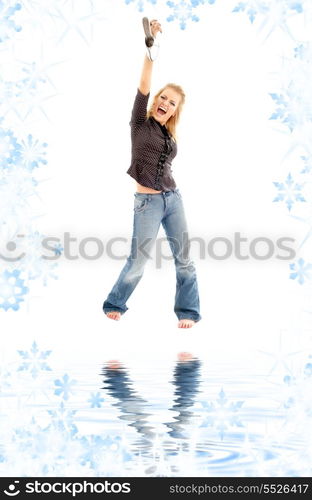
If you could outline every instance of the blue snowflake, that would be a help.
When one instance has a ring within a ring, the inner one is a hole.
[[[275,28],[279,27],[288,34],[290,34],[287,24],[287,18],[290,14],[303,13],[303,6],[302,4],[304,0],[276,0],[272,1],[256,0],[246,0],[238,3],[231,12],[246,12],[251,23],[253,23],[257,15],[262,15],[264,17],[261,29],[267,24],[269,25],[269,31],[267,37],[273,32]]]
[[[11,130],[6,130],[0,127],[0,168],[7,168],[19,161],[21,154],[21,150],[20,152],[21,147],[18,143]]]
[[[294,384],[296,380],[295,377],[294,377],[290,375],[285,375],[283,379],[284,384],[288,385],[289,386],[295,385]]]
[[[293,120],[288,112],[288,108],[289,102],[282,94],[271,93],[269,94],[279,107],[276,110],[270,117],[269,119],[272,120],[276,120],[281,119],[282,123],[286,123],[290,129],[292,131],[294,127],[294,120]]]
[[[298,278],[298,282],[301,286],[304,283],[305,279],[311,279],[312,277],[312,264],[308,263],[305,263],[304,259],[300,258],[297,262],[297,268],[296,270],[296,265],[295,263],[289,264],[290,269],[296,272],[292,272],[289,277],[289,278],[294,280]]]
[[[28,475],[29,465],[41,476],[58,476],[66,474],[66,467],[72,469],[73,464],[79,465],[79,458],[83,450],[77,438],[77,428],[73,421],[73,412],[66,410],[63,404],[55,411],[48,411],[49,419],[48,425],[43,426],[37,422],[33,415],[31,422],[17,428],[13,428],[6,438],[4,446],[9,467],[10,465],[12,456],[14,456],[14,468],[20,471],[22,476]]]
[[[8,5],[8,2],[3,2],[5,1],[0,0],[0,43],[10,38],[11,31],[20,32],[23,27],[16,25],[14,21],[11,17],[14,16],[15,12],[21,10],[22,7],[20,3],[16,3],[13,5]]]
[[[287,88],[284,92],[279,94],[275,93],[268,93],[276,103],[277,107],[274,113],[270,116],[269,120],[279,120],[288,127],[292,133],[297,125],[299,127],[307,123],[312,121],[312,117],[311,96],[310,87],[303,83],[303,79],[307,78],[305,73],[301,67],[297,67],[297,77],[291,80]]]
[[[305,376],[310,378],[311,376],[312,378],[312,363],[310,362],[311,363],[307,363],[304,368],[304,374]]]
[[[1,115],[5,116],[7,113],[14,105],[16,97],[15,88],[15,84],[14,82],[4,81],[0,79],[0,109]],[[0,123],[2,122],[2,118],[0,118]]]
[[[62,379],[62,380],[58,379],[54,381],[55,385],[57,388],[54,392],[55,395],[59,396],[63,394],[63,396],[62,396],[64,400],[68,400],[70,396],[70,394],[73,394],[72,386],[73,386],[78,382],[75,380],[70,380],[68,375],[66,374],[65,374]]]
[[[32,417],[30,422],[27,426],[15,428],[13,432],[13,443],[14,441],[18,442],[19,447],[19,451],[24,452],[22,451],[28,450],[33,447],[33,442],[34,436],[38,435],[39,430],[40,428],[36,421],[35,417]]]
[[[23,358],[24,362],[19,366],[18,371],[29,371],[33,378],[37,378],[40,371],[51,371],[51,369],[48,365],[45,360],[49,357],[52,351],[51,350],[45,351],[39,351],[38,347],[36,342],[34,340],[30,352],[26,351],[18,350],[19,355]]]
[[[304,42],[294,48],[294,57],[299,60],[303,61],[309,64],[311,63],[312,57],[312,42]]]
[[[9,309],[16,311],[20,308],[20,302],[24,301],[24,296],[29,292],[28,287],[24,286],[24,280],[20,278],[20,270],[15,270],[11,272],[6,269],[0,276],[0,307],[6,311]]]
[[[290,173],[289,173],[285,182],[286,183],[273,182],[279,192],[277,196],[273,200],[273,202],[279,202],[285,200],[288,210],[290,211],[294,202],[306,202],[306,201],[301,192],[303,184],[295,183]]]
[[[2,366],[1,368],[0,366],[0,395],[6,391],[6,390],[11,388],[12,386],[11,378],[12,376],[11,372],[9,370]]]
[[[39,83],[46,83],[47,79],[43,76],[43,71],[38,70],[38,64],[35,62],[31,62],[33,63],[29,63],[23,67],[22,68],[22,72],[26,73],[26,77],[21,80],[22,83],[29,88],[33,89],[37,89]]]
[[[24,239],[20,239],[24,254],[21,264],[21,268],[27,275],[30,280],[41,279],[45,287],[47,285],[49,278],[58,279],[58,276],[53,272],[58,266],[58,264],[51,261],[45,254],[43,250],[43,242],[46,237],[37,231],[33,231],[28,234],[22,235]]]
[[[125,448],[122,444],[120,435],[113,438],[110,436],[103,437],[98,435],[92,435],[87,437],[85,436],[80,439],[81,443],[86,451],[81,457],[81,461],[82,465],[89,463],[92,469],[98,470],[103,456],[107,457],[109,455],[113,456],[111,458],[114,462],[118,459],[124,462],[131,460],[132,456]]]
[[[54,269],[58,268],[58,263],[53,263],[45,259],[41,256],[34,256],[31,262],[28,262],[28,265],[26,264],[29,275],[29,280],[40,279],[42,280],[43,286],[47,286],[48,280],[52,278],[56,280],[58,279],[58,276],[54,273]],[[31,263],[32,267],[29,267]]]
[[[85,450],[81,456],[81,465],[85,465],[89,463],[91,468],[96,470],[101,462],[103,452],[104,444],[105,442],[101,436],[97,435],[92,435],[88,437],[83,436],[80,441],[82,445]]]
[[[51,426],[60,431],[65,433],[70,437],[74,436],[78,433],[78,429],[74,421],[74,415],[77,413],[76,410],[68,410],[65,406],[63,402],[62,402],[57,410],[48,410],[48,412],[51,417]]]
[[[302,172],[299,172],[304,174],[312,172],[312,155],[308,155],[310,156],[301,156],[301,158],[304,162],[304,168],[300,171]]]
[[[139,12],[143,12],[144,8],[144,2],[145,0],[125,0],[125,4],[127,5],[133,2],[135,2],[137,6]],[[147,0],[150,3],[154,5],[157,3],[157,0]]]
[[[203,4],[207,3],[211,5],[212,5],[217,1],[215,0],[191,0],[192,5],[195,7],[199,5],[199,4]]]
[[[284,0],[286,4],[286,8],[287,8],[298,13],[302,13],[303,11],[303,4],[305,0]]]
[[[90,397],[87,401],[91,403],[91,408],[98,407],[96,408],[100,408],[103,405],[100,403],[104,402],[104,398],[102,397],[101,393],[97,392],[98,393],[91,393]]]
[[[225,393],[222,388],[219,394],[219,397],[216,401],[216,403],[212,403],[202,402],[204,408],[209,415],[205,417],[201,427],[212,426],[219,430],[219,434],[222,441],[223,440],[225,431],[230,427],[236,426],[237,427],[245,427],[241,422],[237,413],[242,406],[245,401],[238,401],[234,403],[229,403]]]
[[[197,7],[197,5],[194,5],[192,1],[187,0],[180,0],[179,2],[167,1],[167,5],[172,9],[172,13],[168,18],[167,16],[167,21],[170,22],[175,20],[179,21],[179,25],[181,30],[185,30],[187,21],[190,20],[195,22],[199,22],[199,17],[193,13],[193,9]]]
[[[81,10],[74,7],[78,2],[72,1],[70,9],[66,8],[62,5],[58,6],[54,6],[53,12],[50,13],[51,18],[56,20],[59,25],[63,24],[64,30],[57,42],[57,44],[61,43],[66,36],[71,32],[74,32],[85,41],[88,46],[89,44],[84,32],[84,28],[85,28],[92,32],[93,28],[93,22],[100,21],[100,13],[95,10],[94,7],[93,2],[90,2],[88,6],[86,2],[84,2],[81,4],[88,7],[84,13],[81,12]]]
[[[60,244],[62,243],[57,243],[59,244],[55,244],[53,248],[54,249],[55,255],[60,256],[64,250],[64,247]]]
[[[284,384],[287,385],[288,388],[291,394],[287,394],[285,399],[283,402],[283,407],[286,409],[292,408],[296,405],[296,401],[293,395],[292,396],[293,387],[295,387],[296,382],[296,378],[292,376],[288,375],[285,375],[283,379]]]
[[[37,140],[34,141],[32,135],[28,134],[27,141],[22,140],[20,150],[20,156],[23,166],[29,170],[31,170],[39,166],[40,163],[46,165],[48,161],[44,157],[46,154],[45,148],[47,147],[47,143],[41,143]]]
[[[257,14],[264,14],[268,12],[269,8],[263,1],[264,0],[248,0],[250,1],[240,2],[236,5],[232,11],[232,12],[236,13],[237,12],[245,12],[248,16],[251,23],[253,23],[255,19]]]

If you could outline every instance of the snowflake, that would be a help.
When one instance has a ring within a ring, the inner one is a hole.
[[[22,83],[29,88],[33,89],[37,89],[39,83],[46,83],[47,79],[43,76],[43,72],[40,72],[40,69],[38,69],[38,65],[35,61],[31,63],[26,64],[28,65],[22,67],[22,72],[26,73],[26,77],[21,80]]]
[[[51,371],[51,369],[48,365],[45,360],[49,357],[52,351],[51,350],[45,351],[39,351],[38,347],[36,342],[34,340],[30,352],[26,351],[18,350],[19,355],[23,358],[24,362],[19,366],[18,371],[29,371],[33,378],[37,378],[41,370],[42,371]]]
[[[60,244],[62,243],[57,243],[59,244],[55,244],[53,248],[55,255],[60,256],[64,250],[64,247]]]
[[[299,45],[293,49],[294,51],[294,56],[295,58],[310,64],[312,59],[312,42],[304,42]]]
[[[46,256],[42,252],[42,245],[44,238],[44,236],[36,230],[26,235],[20,235],[24,237],[21,241],[22,247],[24,254],[20,266],[23,271],[27,274],[30,280],[41,279],[44,286],[47,286],[48,278],[58,279],[58,276],[53,273],[58,264],[53,262]]]
[[[29,170],[39,167],[39,163],[46,165],[47,161],[43,156],[47,154],[44,148],[48,147],[46,142],[40,144],[38,140],[34,141],[32,136],[30,133],[27,138],[27,142],[23,140],[21,142],[20,155],[23,166]]]
[[[50,263],[49,261],[45,260],[41,257],[39,258],[38,258],[34,264],[34,267],[30,270],[29,279],[33,280],[35,279],[39,279],[39,277],[42,281],[43,286],[47,286],[48,280],[53,278],[53,279],[57,280],[58,276],[54,273],[54,269],[58,268],[58,263]]]
[[[36,188],[38,183],[31,173],[20,166],[14,165],[13,167],[5,171],[0,169],[0,207],[1,219],[4,221],[10,221],[11,223],[16,219],[22,226],[22,221],[26,219],[30,210],[29,203],[29,198],[36,195]]]
[[[92,435],[89,437],[85,436],[81,438],[81,443],[85,450],[81,457],[81,464],[84,465],[89,463],[91,468],[96,470],[101,462],[105,456],[105,453],[103,457],[103,451],[105,450],[104,445],[104,441],[102,437],[97,435]]]
[[[24,299],[23,296],[28,293],[28,288],[24,286],[24,280],[20,278],[20,270],[15,270],[12,272],[5,270],[0,276],[0,308],[2,308],[6,311],[11,308],[15,311],[19,310],[20,304]]]
[[[102,402],[104,402],[104,398],[102,396],[99,392],[95,393],[91,393],[90,397],[91,398],[87,401],[91,403],[91,408],[98,407],[96,408],[100,408],[102,406]]]
[[[285,182],[286,183],[273,182],[279,192],[277,196],[273,200],[273,202],[285,201],[288,209],[290,211],[294,202],[296,201],[304,202],[306,201],[301,192],[303,184],[295,183],[290,173],[289,173]]]
[[[0,394],[4,392],[6,390],[11,388],[12,386],[12,382],[11,380],[12,374],[9,370],[2,366],[1,368],[0,366]]]
[[[125,0],[126,5],[127,5],[133,2],[136,2],[139,12],[143,12],[144,8],[144,0]],[[146,0],[150,3],[154,5],[157,3],[157,0]]]
[[[268,12],[269,8],[263,1],[264,0],[251,0],[244,2],[240,2],[236,5],[232,11],[233,12],[246,12],[248,16],[251,23],[253,23],[255,19],[257,14],[264,14]]]
[[[287,125],[290,131],[292,132],[296,126],[299,126],[308,121],[312,121],[311,102],[309,103],[311,91],[303,88],[296,88],[293,81],[283,96],[283,94],[270,93],[271,97],[276,103],[278,107],[269,119],[272,120],[278,120]],[[308,93],[307,97],[304,95]]]
[[[120,436],[116,436],[113,438],[110,436],[103,437],[98,435],[92,435],[87,437],[85,436],[81,438],[81,442],[85,450],[81,458],[82,465],[89,463],[92,468],[93,469],[100,472],[99,468],[99,464],[102,464],[106,462],[112,463],[117,465],[118,461],[123,463],[131,459],[131,455],[127,450],[122,443],[122,440]]]
[[[91,37],[92,35],[93,27],[93,23],[101,21],[103,18],[100,17],[100,13],[95,11],[92,2],[90,3],[88,7],[83,13],[81,12],[78,13],[76,7],[79,2],[72,2],[71,7],[67,8],[62,5],[60,7],[56,6],[54,8],[54,12],[50,12],[51,19],[56,18],[58,25],[64,25],[64,30],[56,44],[59,44],[70,32],[74,32],[85,41],[88,46],[89,44],[84,32],[84,28],[88,29]],[[86,2],[82,3],[85,8]]]
[[[301,156],[301,158],[304,162],[304,167],[301,171],[300,173],[304,173],[303,174],[312,172],[312,155],[308,155],[310,156]]]
[[[16,101],[16,91],[15,93],[16,86],[15,82],[11,82],[2,80],[0,75],[0,105],[1,115],[5,116],[8,112],[10,110],[13,108]]]
[[[210,403],[202,402],[203,407],[210,415],[205,417],[201,427],[212,426],[219,430],[221,440],[223,440],[224,434],[229,426],[244,427],[244,425],[240,422],[239,417],[237,414],[238,410],[240,409],[244,402],[245,401],[238,401],[234,403],[228,403],[228,400],[222,388],[219,394],[219,397],[216,401],[216,403]]]
[[[307,377],[312,377],[312,363],[307,363],[304,368],[304,375]]]
[[[65,467],[72,463],[78,464],[80,455],[83,451],[78,439],[76,437],[77,429],[72,420],[71,412],[67,412],[63,407],[56,411],[48,411],[47,413],[50,417],[48,426],[45,427],[39,424],[33,416],[31,422],[23,426],[14,429],[7,440],[7,452],[6,470],[19,470],[22,476],[28,476],[33,473],[40,476],[59,476],[66,471]]]
[[[7,130],[0,128],[0,168],[6,168],[19,161],[20,157],[20,146],[18,143],[11,130]]]
[[[56,429],[62,432],[65,432],[68,436],[72,437],[79,432],[74,422],[74,415],[77,413],[76,410],[68,410],[65,406],[63,402],[62,402],[57,410],[48,410],[48,412],[51,417],[51,425]]]
[[[262,16],[263,20],[260,30],[267,25],[268,31],[266,38],[277,28],[279,27],[291,37],[287,23],[288,17],[292,14],[303,13],[303,2],[306,0],[276,0],[272,1],[256,0],[246,0],[248,1],[239,2],[231,12],[246,12],[252,24],[258,14]]]
[[[283,406],[286,410],[294,406],[295,402],[295,394],[296,378],[293,376],[289,375],[285,375],[283,379],[284,384],[287,386],[287,392],[283,402]]]
[[[198,23],[199,17],[194,14],[193,10],[198,5],[194,5],[192,1],[186,0],[180,0],[179,2],[167,1],[167,5],[173,10],[172,14],[168,17],[167,16],[167,21],[170,22],[178,19],[181,30],[184,30],[186,27],[186,21],[191,20]]]
[[[3,106],[3,105],[8,103],[9,100],[14,99],[15,94],[14,91],[14,86],[15,86],[14,82],[7,81],[3,80],[0,75],[0,105]],[[2,122],[3,118],[1,118]],[[4,112],[3,115],[5,114]]]
[[[308,263],[305,263],[304,259],[300,258],[297,262],[297,271],[296,269],[296,265],[295,263],[289,264],[290,269],[296,272],[292,272],[289,277],[289,278],[294,280],[298,277],[298,281],[301,285],[304,283],[305,279],[310,279],[312,278],[312,274],[309,273],[312,269],[312,264]]]
[[[16,25],[14,21],[11,17],[15,14],[15,12],[20,10],[22,7],[20,3],[16,3],[13,5],[8,5],[8,2],[3,2],[5,1],[0,0],[0,43],[10,38],[10,31],[20,32],[23,27]]]
[[[68,400],[70,396],[70,393],[73,394],[72,386],[76,384],[78,382],[75,380],[70,380],[68,375],[66,374],[65,373],[62,380],[58,379],[54,381],[56,387],[57,386],[58,387],[54,392],[55,395],[60,396],[63,392],[63,396],[62,396],[64,400]]]
[[[208,3],[212,5],[217,1],[215,0],[191,0],[193,6],[195,7],[199,5],[199,4],[203,4]]]

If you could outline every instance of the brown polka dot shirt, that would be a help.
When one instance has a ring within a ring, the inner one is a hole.
[[[137,93],[135,98],[130,121],[132,151],[131,164],[127,172],[132,177],[139,183],[144,186],[157,190],[168,191],[176,188],[176,184],[172,175],[171,162],[177,153],[177,147],[176,143],[170,135],[166,127],[162,125],[152,117],[147,119],[147,105],[150,94],[144,95],[137,88]]]

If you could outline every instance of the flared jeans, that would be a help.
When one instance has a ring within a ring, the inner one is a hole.
[[[103,304],[103,311],[106,313],[110,311],[118,311],[123,315],[128,309],[126,302],[143,276],[145,266],[156,240],[160,225],[162,224],[173,255],[176,273],[176,290],[174,304],[174,311],[179,320],[184,318],[191,319],[196,322],[201,319],[197,278],[194,264],[189,255],[190,246],[182,196],[178,188],[160,193],[134,193],[134,207],[133,230],[130,253],[118,278]]]

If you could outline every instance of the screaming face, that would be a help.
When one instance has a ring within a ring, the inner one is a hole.
[[[181,98],[179,94],[174,90],[168,87],[155,99],[152,110],[152,115],[154,119],[158,121],[162,125],[164,125],[170,117],[174,115],[179,104]]]

